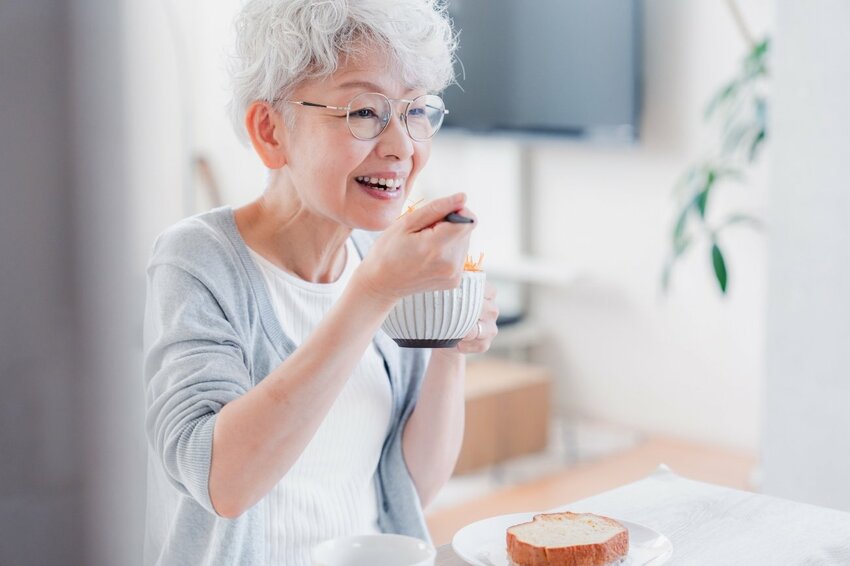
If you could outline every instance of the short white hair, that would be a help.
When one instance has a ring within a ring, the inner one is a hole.
[[[404,85],[434,93],[442,91],[454,80],[453,60],[458,38],[452,31],[444,0],[248,0],[237,17],[235,51],[230,64],[232,95],[229,110],[234,127],[242,140],[247,142],[244,120],[246,109],[255,100],[271,101],[286,96],[303,80],[327,77],[335,71],[343,58],[358,55],[364,48],[376,46],[384,51]]]

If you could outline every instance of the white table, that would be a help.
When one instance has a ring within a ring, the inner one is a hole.
[[[592,512],[646,525],[669,537],[674,547],[674,555],[666,564],[672,566],[829,566],[850,565],[850,513],[843,512],[689,480],[677,475],[664,466],[647,478],[580,501],[553,509]],[[436,564],[440,566],[462,566],[466,563],[453,553],[449,544],[439,549]]]

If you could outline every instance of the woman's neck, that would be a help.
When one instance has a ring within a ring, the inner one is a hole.
[[[316,216],[304,208],[297,196],[271,185],[260,198],[236,210],[235,215],[238,230],[249,247],[276,265],[306,281],[324,283],[336,281],[340,276],[346,264],[346,252],[345,243],[351,232],[350,228]]]

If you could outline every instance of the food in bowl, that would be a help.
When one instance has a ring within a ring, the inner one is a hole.
[[[629,551],[629,532],[625,526],[613,519],[599,515],[584,513],[561,512],[535,515],[532,521],[508,527],[506,535],[507,553],[512,566],[611,566],[622,563]]]

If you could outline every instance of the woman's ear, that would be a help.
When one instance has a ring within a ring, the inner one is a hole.
[[[286,125],[282,114],[269,103],[264,101],[254,101],[248,107],[245,117],[245,126],[253,147],[266,167],[270,169],[278,169],[286,165]]]

